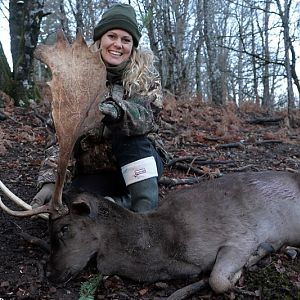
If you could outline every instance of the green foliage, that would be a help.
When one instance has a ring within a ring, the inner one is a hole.
[[[87,281],[83,283],[82,284],[80,288],[80,296],[79,300],[94,300],[94,296],[96,292],[98,287],[100,284],[102,280],[102,275],[100,274],[96,275],[94,275]]]
[[[273,262],[273,263],[255,272],[249,272],[246,276],[246,283],[249,290],[256,289],[260,289],[262,299],[267,300],[285,300],[300,299],[300,294],[296,287],[293,284],[290,277],[294,272],[291,267],[287,264],[280,265]]]

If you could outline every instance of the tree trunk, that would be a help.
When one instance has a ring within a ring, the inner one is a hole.
[[[256,105],[259,106],[260,104],[260,99],[258,89],[258,83],[257,64],[257,59],[255,55],[254,55],[256,52],[256,42],[255,33],[254,22],[252,21],[251,24],[251,50],[253,55],[251,55],[251,59],[253,74],[253,88],[254,92],[255,100]],[[254,9],[252,8],[250,9],[250,13],[251,19],[255,18],[254,17]]]
[[[263,75],[263,93],[262,106],[266,108],[269,112],[272,108],[271,106],[270,93],[270,79],[269,63],[270,59],[269,42],[269,30],[268,32],[269,24],[269,19],[270,1],[267,0],[265,4],[264,23],[264,32],[263,30],[264,42],[263,47],[265,63],[264,62]]]
[[[212,103],[213,103],[219,106],[223,105],[222,90],[222,80],[218,64],[218,60],[216,40],[214,39],[215,33],[213,30],[214,15],[211,9],[212,3],[207,0],[203,1],[204,25],[203,30],[204,36],[204,40],[206,45],[208,62],[207,60],[207,69],[209,85],[209,93]]]
[[[10,67],[8,63],[5,55],[3,49],[1,42],[0,43],[0,71],[1,69],[0,76],[0,90],[4,91],[6,94],[10,95],[12,90],[12,73],[10,69]],[[0,107],[2,107],[3,103],[1,103],[1,97],[0,99]]]
[[[277,5],[281,19],[282,23],[284,38],[285,60],[285,68],[287,81],[288,99],[288,112],[289,122],[291,126],[294,126],[293,110],[295,106],[295,102],[293,89],[292,82],[292,72],[291,68],[289,52],[290,48],[290,36],[289,32],[290,10],[290,4],[292,3],[287,0],[284,0],[284,8],[283,10],[279,0],[276,0]]]
[[[33,61],[34,57],[33,54],[36,47],[40,30],[40,25],[43,15],[44,17],[43,8],[43,4],[36,0],[19,1],[15,0],[10,0],[9,5],[9,22],[11,41],[11,49],[13,64],[14,94],[12,95],[17,105],[28,103],[29,99],[35,99],[34,86]]]
[[[300,107],[300,85],[299,80],[297,75],[296,66],[296,55],[294,47],[290,38],[290,42],[291,58],[291,75],[293,79],[293,80],[298,92],[299,104],[299,109]]]
[[[69,21],[66,13],[65,8],[64,0],[59,0],[59,14],[61,27],[64,32],[67,39],[70,43],[72,40],[72,35],[69,29]]]
[[[238,51],[237,73],[238,93],[238,101],[239,107],[240,107],[243,101],[243,94],[244,80],[243,76],[244,66],[244,52],[243,54],[244,43],[243,38],[244,34],[244,30],[245,24],[244,26],[245,18],[245,9],[243,5],[241,8],[240,19],[239,30]]]

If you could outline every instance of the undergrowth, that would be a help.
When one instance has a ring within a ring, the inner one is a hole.
[[[94,300],[94,297],[97,290],[102,280],[102,275],[100,274],[96,275],[94,275],[87,281],[83,283],[82,284],[80,288],[80,296],[79,300]]]

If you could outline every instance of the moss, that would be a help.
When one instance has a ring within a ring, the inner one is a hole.
[[[298,268],[299,270],[299,265],[295,264],[291,261],[286,261],[282,262],[280,259],[279,263],[273,262],[269,265],[265,267],[259,269],[254,272],[248,271],[245,275],[247,289],[254,291],[259,289],[261,293],[261,299],[268,300],[283,300],[300,299],[300,293],[298,289],[294,286],[291,276]],[[280,266],[280,270],[278,270],[278,266]]]

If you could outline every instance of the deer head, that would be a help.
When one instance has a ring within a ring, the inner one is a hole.
[[[50,203],[36,209],[32,210],[30,206],[26,206],[27,211],[13,211],[4,205],[0,197],[0,205],[7,213],[17,216],[30,216],[42,213],[50,213],[53,219],[67,213],[67,209],[62,202],[62,193],[69,159],[73,150],[74,145],[79,136],[88,130],[100,123],[103,117],[98,108],[98,104],[106,91],[106,68],[100,57],[99,52],[92,52],[87,45],[83,38],[80,30],[78,29],[75,42],[70,46],[62,31],[58,31],[56,44],[50,45],[41,45],[36,48],[35,53],[35,57],[47,65],[50,69],[52,73],[52,80],[48,82],[52,95],[52,114],[59,146],[59,151],[57,177],[54,194]],[[7,196],[16,202],[20,203],[15,195],[6,192],[1,181],[0,187]]]

